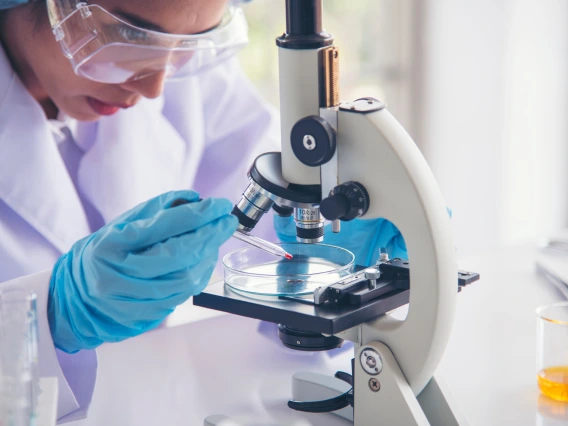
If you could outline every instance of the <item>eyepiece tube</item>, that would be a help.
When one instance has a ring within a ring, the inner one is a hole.
[[[233,209],[232,214],[238,218],[239,222],[238,229],[245,232],[249,232],[253,229],[264,214],[269,211],[273,204],[272,200],[262,193],[261,188],[256,183],[251,182],[243,194],[241,200],[237,203]]]
[[[322,0],[286,0],[286,33],[292,35],[312,35],[321,33],[323,31],[322,20]]]

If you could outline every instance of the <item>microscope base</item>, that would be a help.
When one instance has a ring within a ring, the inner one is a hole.
[[[422,392],[417,397],[418,401],[431,425],[466,426],[470,424],[461,412],[450,390],[445,381],[434,376]]]
[[[394,426],[439,426],[467,426],[468,422],[459,411],[451,394],[443,382],[433,377],[417,398],[408,384],[390,349],[385,345],[379,342],[371,342],[361,347],[356,353],[355,364],[355,425],[387,424]],[[370,375],[364,370],[360,361],[361,353],[370,349],[378,352],[382,361],[382,369],[378,375]],[[378,391],[373,389],[371,380],[376,380],[380,382]]]
[[[429,425],[458,426],[467,426],[468,422],[460,413],[456,408],[455,402],[444,381],[437,379],[433,377],[427,386],[420,394],[417,399],[419,405],[426,416]],[[315,401],[333,398],[349,390],[349,385],[339,380],[329,376],[316,373],[303,372],[297,373],[293,376],[292,392],[294,400],[309,401]],[[354,412],[350,406],[332,413],[353,422]]]
[[[355,393],[355,410],[349,406],[331,413],[353,422],[355,418],[354,426],[382,424],[393,426],[468,426],[469,424],[459,410],[453,397],[444,381],[433,377],[421,393],[416,398],[404,377],[391,351],[383,343],[372,342],[361,347],[355,354]],[[308,372],[300,372],[293,375],[292,390],[292,398],[296,401],[321,401],[331,399],[347,392],[352,387],[345,382],[331,376]],[[372,350],[379,354],[383,369],[376,375],[370,375],[364,370],[360,361],[362,352]],[[204,426],[248,426],[224,416],[210,416],[205,421]],[[379,380],[379,390],[374,390],[370,380]]]

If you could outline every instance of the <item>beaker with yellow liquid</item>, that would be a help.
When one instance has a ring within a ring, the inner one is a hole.
[[[568,302],[565,302],[539,308],[536,310],[538,323],[537,330],[537,381],[541,392],[545,395],[553,399],[560,401],[568,401]]]

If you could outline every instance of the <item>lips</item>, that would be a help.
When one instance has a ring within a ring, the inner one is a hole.
[[[87,102],[94,112],[99,115],[106,116],[113,115],[121,109],[125,109],[130,107],[133,105],[112,103],[113,104],[103,102],[91,97],[87,97]]]

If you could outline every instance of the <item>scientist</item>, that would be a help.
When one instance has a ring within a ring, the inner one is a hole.
[[[73,0],[0,0],[0,271],[0,288],[23,288],[37,292],[40,341],[40,375],[59,377],[58,415],[63,421],[84,416],[91,399],[96,373],[96,357],[93,349],[105,342],[117,342],[154,328],[178,305],[203,290],[212,275],[221,247],[236,229],[237,221],[230,213],[234,202],[245,185],[246,171],[255,156],[264,151],[278,149],[278,126],[273,110],[264,103],[239,68],[233,54],[247,43],[247,24],[237,3],[224,0],[98,0],[86,3]],[[388,247],[395,256],[405,252],[404,241],[390,222],[379,220],[350,222],[338,236],[332,235],[325,241],[354,250],[359,263],[372,263],[380,247]],[[290,219],[276,219],[276,229],[283,240],[295,234]],[[171,203],[179,197],[190,202],[173,208]],[[258,230],[264,236],[275,230]]]

